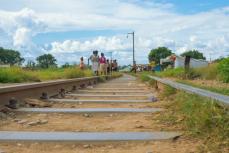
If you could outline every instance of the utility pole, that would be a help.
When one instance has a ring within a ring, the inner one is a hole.
[[[212,58],[210,57],[212,57],[212,53],[209,53],[210,63],[212,62]]]
[[[136,64],[135,57],[135,39],[134,41],[135,37],[135,33],[133,32],[129,33],[128,33],[127,37],[128,39],[128,35],[132,35],[133,41],[133,68]],[[135,72],[136,72],[136,71],[135,70]]]
[[[113,61],[112,56],[113,52],[112,51],[108,53],[110,53],[110,66],[109,64],[110,70],[110,75],[112,75],[112,59]]]

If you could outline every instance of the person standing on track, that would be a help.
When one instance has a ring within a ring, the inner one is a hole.
[[[92,69],[94,73],[94,74],[98,76],[99,63],[99,59],[98,52],[96,49],[94,52],[93,50],[93,55],[91,55],[89,59],[91,60],[92,64]]]
[[[115,58],[113,65],[114,68],[112,69],[117,72],[118,70],[118,64],[116,59]]]
[[[136,72],[137,68],[135,60],[134,63],[130,72],[135,72],[136,74],[137,70]]]
[[[110,66],[111,66],[108,59],[107,59],[106,63],[107,71],[107,75],[111,74],[110,73]]]
[[[99,58],[100,70],[101,75],[106,75],[107,70],[105,69],[107,69],[106,64],[106,59],[103,52],[102,54],[101,52],[101,57]]]
[[[80,60],[80,69],[83,70],[85,66],[84,64],[83,57],[81,57]]]

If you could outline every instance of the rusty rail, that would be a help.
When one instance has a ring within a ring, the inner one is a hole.
[[[17,100],[18,102],[23,103],[23,99],[28,98],[48,98],[52,96],[60,94],[62,92],[70,91],[72,90],[76,90],[77,88],[95,84],[99,83],[98,82],[100,77],[95,76],[93,77],[88,77],[71,79],[67,79],[50,81],[35,83],[24,84],[12,85],[0,87],[0,107],[5,106],[3,105],[8,104],[11,99]],[[108,75],[104,77],[108,78]]]

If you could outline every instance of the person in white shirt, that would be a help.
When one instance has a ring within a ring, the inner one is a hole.
[[[94,73],[94,74],[98,76],[99,64],[99,59],[98,52],[96,49],[94,52],[93,50],[93,55],[91,55],[89,59],[91,60],[92,64],[92,69]]]

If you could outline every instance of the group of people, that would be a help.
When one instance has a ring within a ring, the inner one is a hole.
[[[113,60],[113,61],[108,59],[107,60],[104,54],[105,53],[101,53],[101,56],[98,55],[98,51],[96,49],[90,57],[89,60],[91,61],[92,65],[92,69],[95,75],[99,75],[99,73],[102,75],[107,75],[111,73],[111,71],[118,71],[118,67],[117,60]],[[83,57],[81,57],[80,62],[80,69],[84,69],[85,66],[83,61]]]

